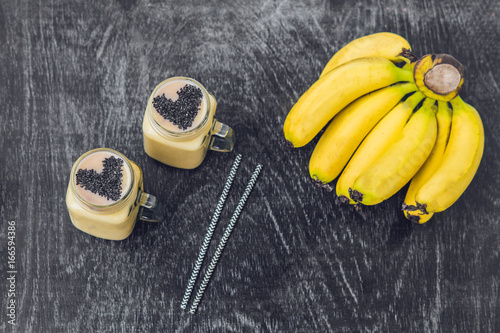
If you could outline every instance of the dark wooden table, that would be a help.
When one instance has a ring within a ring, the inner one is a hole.
[[[493,332],[500,332],[500,141],[500,98],[498,57],[500,53],[500,3],[496,1],[348,1],[203,1],[46,1],[0,1],[0,177],[1,309],[0,332]],[[292,152],[283,145],[282,124],[290,108],[318,76],[332,54],[352,39],[378,31],[392,31],[408,38],[416,54],[452,53],[466,68],[462,97],[480,111],[485,125],[486,147],[482,163],[471,185],[455,205],[422,226],[406,221],[400,209],[404,191],[375,207],[365,207],[357,211],[343,205],[331,194],[311,184],[306,166],[315,143]],[[138,223],[131,236],[123,241],[106,241],[82,233],[71,224],[65,205],[65,193],[71,166],[80,154],[97,147],[115,148],[143,167],[145,190],[156,195],[166,204],[166,220],[159,224]],[[217,118],[233,127],[238,139],[233,153],[210,152],[201,167],[190,171],[171,168],[150,159],[143,151],[141,124],[146,101],[155,84],[175,74],[197,78],[218,100]],[[244,157],[209,251],[211,256],[257,162],[265,167],[240,217],[195,316],[180,309],[180,302],[196,257],[229,170],[237,152]],[[15,273],[9,273],[7,244],[9,222],[15,225]],[[15,326],[8,323],[8,301],[15,299]]]

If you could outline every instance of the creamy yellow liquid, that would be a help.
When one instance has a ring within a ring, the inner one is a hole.
[[[155,121],[162,127],[169,130],[173,124],[168,121],[162,122],[160,118],[164,119],[154,109],[152,105],[152,100],[155,96],[165,93],[166,97],[171,98],[172,91],[174,94],[189,81],[181,80],[174,80],[171,86],[169,83],[161,85],[159,89],[149,99],[145,114],[143,121],[143,127],[144,147],[147,154],[151,157],[163,163],[174,167],[186,169],[192,169],[198,167],[204,159],[207,151],[210,137],[209,132],[211,128],[213,117],[216,107],[216,100],[212,95],[206,94],[208,100],[204,97],[202,100],[201,109],[191,127],[184,131],[177,129],[178,137],[163,133],[154,126],[153,122]],[[201,130],[193,135],[192,133],[197,126],[201,126]],[[206,123],[202,123],[207,116],[208,118]],[[148,116],[149,112],[153,117]]]
[[[122,183],[122,197],[118,202],[105,199],[112,204],[105,204],[102,206],[89,207],[77,199],[77,192],[87,201],[96,205],[96,202],[103,202],[97,195],[76,186],[76,191],[74,191],[72,181],[76,181],[74,177],[70,177],[66,198],[66,203],[71,220],[75,227],[84,232],[99,238],[114,240],[122,240],[128,237],[134,228],[139,208],[136,202],[139,190],[142,190],[142,172],[138,165],[129,160],[132,169],[124,173],[124,180]],[[94,154],[82,161],[78,167],[89,165],[97,171],[98,165],[97,161],[101,161],[101,172],[102,170],[102,157],[109,153],[106,152],[102,155],[93,156]]]

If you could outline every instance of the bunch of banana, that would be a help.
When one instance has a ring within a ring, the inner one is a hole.
[[[424,223],[436,213],[450,207],[463,193],[477,171],[482,155],[484,143],[484,133],[480,117],[476,110],[461,99],[458,95],[463,83],[463,66],[454,58],[445,54],[427,55],[419,59],[412,54],[410,45],[404,38],[395,34],[386,32],[369,35],[352,41],[337,52],[326,65],[318,80],[304,93],[290,111],[284,123],[284,136],[292,147],[301,147],[307,144],[327,125],[312,154],[309,165],[310,176],[316,183],[327,184],[338,178],[335,191],[342,203],[374,205],[389,198],[410,182],[403,208],[406,217],[413,222]]]
[[[476,109],[457,96],[451,100],[452,111],[451,120],[451,127],[448,131],[449,137],[440,139],[446,143],[437,142],[435,151],[437,156],[430,158],[426,166],[428,170],[423,168],[421,177],[415,177],[410,185],[414,194],[410,193],[406,198],[403,208],[408,219],[418,223],[424,223],[430,219],[434,213],[441,212],[450,207],[461,195],[466,189],[472,180],[479,166],[484,150],[484,131],[481,119]],[[440,121],[439,130],[441,130],[441,123],[443,123],[442,131],[446,131],[446,119]]]
[[[331,119],[348,105],[362,96],[379,89],[401,82],[414,82],[412,70],[409,66],[402,68],[398,67],[391,59],[399,61],[409,60],[400,55],[405,51],[410,49],[409,44],[402,38],[394,37],[392,43],[387,43],[388,36],[392,36],[395,34],[380,33],[358,39],[348,44],[337,53],[328,64],[322,75],[300,98],[290,111],[284,123],[284,132],[286,140],[294,147],[301,147],[310,142]],[[401,47],[394,47],[393,43],[397,43]]]

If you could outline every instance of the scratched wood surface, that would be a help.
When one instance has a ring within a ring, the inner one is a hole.
[[[144,1],[0,1],[0,198],[1,290],[0,332],[500,332],[500,147],[499,85],[500,5],[498,1],[331,1]],[[406,36],[417,54],[450,53],[466,67],[463,98],[481,111],[486,131],[486,148],[480,169],[470,187],[456,204],[423,226],[408,223],[400,210],[403,192],[376,207],[354,210],[342,205],[331,194],[314,186],[308,176],[307,165],[314,143],[293,152],[284,146],[281,128],[288,110],[315,80],[335,50],[355,38],[378,31],[391,31]],[[97,147],[114,148],[142,166],[146,191],[158,196],[166,204],[166,219],[160,224],[138,223],[130,238],[116,243],[88,236],[71,225],[64,201],[70,168],[80,154]],[[233,153],[209,153],[201,167],[191,171],[173,169],[152,160],[143,152],[141,123],[146,101],[154,85],[173,75],[190,76],[200,81],[218,99],[217,119],[232,126],[238,139]],[[208,255],[212,254],[257,162],[265,167],[243,211],[195,316],[180,309],[180,302],[204,235],[235,154],[244,156]],[[7,221],[16,221],[16,327],[7,323]]]

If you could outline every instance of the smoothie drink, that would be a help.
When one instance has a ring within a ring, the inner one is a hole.
[[[184,77],[173,77],[162,82],[153,91],[148,101],[143,121],[143,134],[145,151],[151,157],[167,165],[185,169],[192,169],[198,167],[204,159],[208,149],[223,151],[231,151],[233,147],[232,130],[227,125],[217,122],[214,118],[217,103],[214,97],[199,83],[192,79]]]
[[[111,149],[102,148],[90,151],[80,157],[75,163],[72,169],[66,196],[66,203],[71,220],[74,226],[84,232],[100,238],[115,240],[121,240],[126,238],[131,234],[141,207],[141,200],[144,200],[143,196],[150,196],[142,192],[143,180],[142,172],[139,166],[121,154]]]

